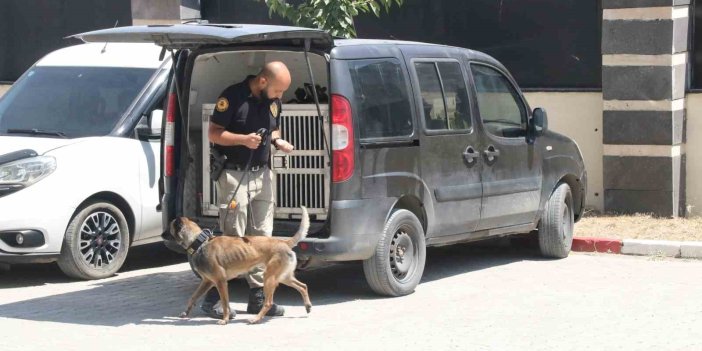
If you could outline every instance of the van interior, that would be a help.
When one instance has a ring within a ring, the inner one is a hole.
[[[331,182],[329,145],[329,78],[327,57],[312,52],[308,53],[322,114],[321,121],[314,101],[311,80],[304,51],[245,49],[244,50],[211,52],[202,53],[195,58],[189,89],[188,104],[188,144],[192,161],[186,172],[183,209],[184,215],[197,218],[202,222],[216,226],[217,209],[215,184],[209,178],[210,167],[209,142],[207,135],[208,122],[220,93],[229,86],[242,81],[249,75],[256,75],[266,62],[283,61],[291,71],[292,83],[282,99],[283,104],[280,124],[283,139],[292,143],[296,149],[289,155],[272,149],[271,167],[275,173],[275,183],[276,205],[274,231],[274,236],[292,236],[297,229],[300,217],[300,206],[307,206],[311,221],[310,236],[320,235],[326,221],[330,199],[330,188]]]

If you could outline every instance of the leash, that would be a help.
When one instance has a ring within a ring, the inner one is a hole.
[[[250,154],[244,172],[239,179],[237,186],[227,202],[227,210],[224,218],[223,225],[226,226],[227,224],[227,219],[231,208],[231,204],[243,182],[243,178],[247,178],[247,182],[251,179],[249,179],[251,165],[255,149],[250,149]],[[258,135],[262,137],[267,137],[268,131],[264,128],[262,128],[257,131]],[[237,202],[235,208],[239,206]],[[220,228],[223,232],[224,232],[224,228]],[[251,205],[249,200],[248,202],[249,206]],[[247,196],[249,195],[247,190]],[[248,190],[248,183],[247,188]]]
[[[238,184],[234,191],[231,195],[227,203],[227,210],[224,218],[223,225],[226,226],[227,224],[227,219],[231,209],[231,204],[243,182],[243,179],[248,177],[250,173],[250,166],[252,161],[253,155],[254,150],[250,150],[250,155],[244,172],[239,179]],[[240,204],[236,203],[235,208]],[[224,232],[224,228],[221,228],[223,232]],[[226,170],[225,173],[226,175]]]

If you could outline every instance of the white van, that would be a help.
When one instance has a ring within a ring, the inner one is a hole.
[[[122,266],[130,246],[161,240],[161,216],[159,203],[160,153],[163,106],[171,63],[169,57],[159,60],[160,48],[152,44],[96,44],[79,45],[58,50],[45,56],[23,74],[0,100],[0,263],[29,263],[58,261],[60,268],[69,276],[82,279],[96,279],[112,275]]]

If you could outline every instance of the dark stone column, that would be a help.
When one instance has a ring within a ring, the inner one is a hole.
[[[685,212],[685,194],[684,190],[685,164],[684,136],[687,45],[689,22],[689,0],[603,0],[602,52],[603,56],[602,83],[604,106],[603,121],[605,210],[623,213],[647,212],[662,216],[683,216]]]

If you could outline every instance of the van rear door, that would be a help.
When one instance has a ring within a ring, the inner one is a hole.
[[[182,212],[182,202],[178,195],[182,193],[182,183],[178,181],[181,152],[180,127],[182,101],[178,90],[183,88],[186,55],[181,55],[189,50],[205,47],[211,47],[261,43],[269,45],[293,46],[330,52],[333,46],[333,38],[326,32],[309,28],[282,26],[238,24],[175,24],[173,25],[157,25],[118,27],[76,34],[71,37],[88,42],[142,42],[153,43],[169,50],[178,51],[175,68],[178,73],[171,83],[168,99],[162,144],[162,160],[164,169],[161,198],[163,223],[165,229],[170,219]]]
[[[302,46],[305,40],[310,39],[312,48],[329,51],[333,44],[333,39],[329,34],[323,31],[309,28],[282,26],[238,24],[176,24],[172,25],[155,25],[119,27],[82,33],[71,36],[87,42],[146,42],[153,43],[168,49],[176,49],[195,48],[203,46],[229,45],[251,43],[268,43],[272,44]]]

